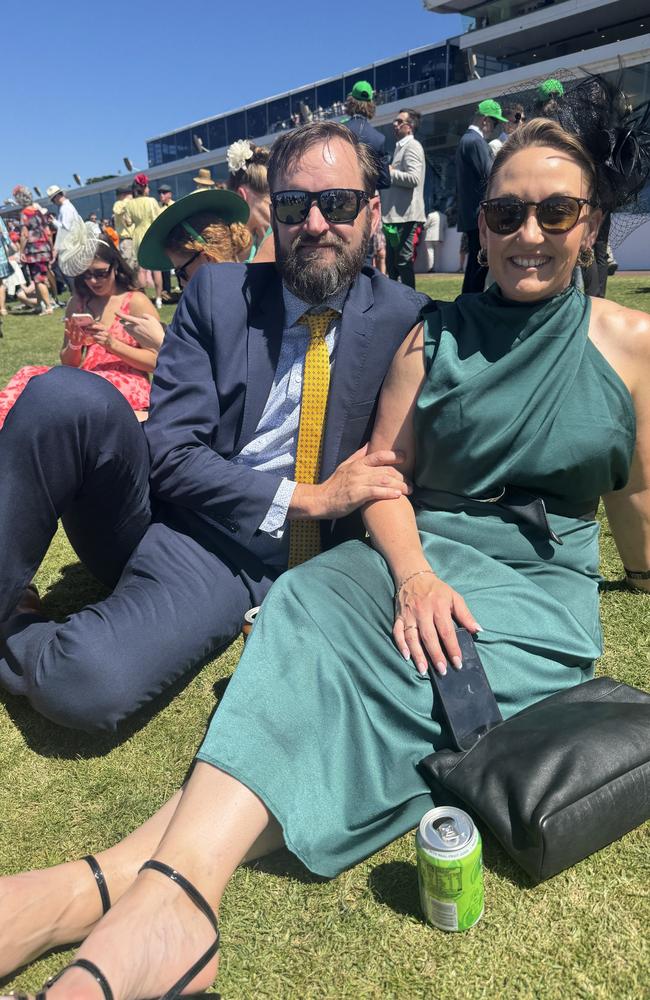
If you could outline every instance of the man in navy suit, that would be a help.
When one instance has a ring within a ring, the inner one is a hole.
[[[3,554],[0,601],[0,684],[10,692],[27,697],[36,710],[62,725],[91,731],[110,729],[233,639],[240,630],[245,611],[261,602],[271,583],[286,567],[291,520],[319,519],[324,547],[355,532],[354,516],[368,499],[396,497],[407,491],[393,452],[365,455],[379,390],[396,348],[415,323],[426,298],[362,266],[371,232],[380,221],[375,160],[342,124],[323,122],[304,126],[278,139],[269,164],[278,265],[205,265],[192,277],[165,337],[155,376],[146,437],[119,391],[93,374],[59,367],[32,380],[9,415],[0,437],[0,550]],[[107,598],[59,623],[48,621],[28,591],[20,597],[47,550],[60,516],[80,560],[113,591]],[[310,333],[303,318],[330,309],[326,336],[331,375],[319,481],[311,485],[293,480],[304,362]],[[188,275],[200,264],[186,261]]]
[[[497,101],[488,98],[478,104],[473,120],[461,138],[456,151],[456,183],[458,216],[457,229],[468,236],[468,252],[462,292],[483,292],[488,269],[480,264],[477,257],[480,247],[478,221],[480,202],[484,199],[488,179],[494,157],[487,142],[493,134],[497,122],[507,122]]]
[[[391,186],[391,179],[385,147],[385,135],[369,123],[376,113],[376,108],[372,86],[366,81],[361,80],[355,83],[348,97],[345,108],[347,117],[342,122],[356,135],[359,140],[369,146],[376,155],[378,164],[378,190],[386,189]]]

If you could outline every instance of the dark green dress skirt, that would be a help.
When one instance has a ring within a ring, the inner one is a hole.
[[[598,527],[591,514],[601,493],[621,488],[627,479],[635,435],[633,406],[626,387],[587,337],[590,301],[574,289],[530,307],[505,301],[495,285],[484,294],[463,296],[454,303],[433,303],[426,322],[427,378],[415,409],[416,467],[414,500],[424,554],[438,574],[461,594],[485,631],[478,637],[480,656],[505,717],[546,696],[591,677],[601,644],[598,604]],[[433,801],[416,765],[433,748],[449,746],[449,735],[432,710],[432,683],[404,661],[392,642],[393,584],[384,559],[361,541],[347,543],[283,575],[272,587],[235,673],[197,756],[235,776],[256,793],[281,824],[287,845],[313,872],[332,877],[415,826]],[[543,497],[557,541],[484,499],[498,496],[506,485]]]

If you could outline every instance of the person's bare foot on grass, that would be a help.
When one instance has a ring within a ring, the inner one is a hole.
[[[94,878],[87,863],[79,861],[47,869],[0,878],[0,977],[4,977],[13,971],[28,963],[44,952],[60,945],[83,940],[102,913],[102,905]]]

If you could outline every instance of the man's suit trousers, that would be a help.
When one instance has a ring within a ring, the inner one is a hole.
[[[91,373],[59,367],[32,379],[9,415],[0,436],[0,623],[0,686],[15,695],[24,695],[38,712],[61,725],[88,731],[110,730],[239,634],[245,610],[261,601],[274,573],[257,559],[250,575],[219,554],[218,539],[211,551],[151,515],[148,480],[149,458],[144,434],[129,405],[111,384]],[[81,562],[101,581],[113,589],[109,597],[57,623],[31,613],[14,614],[17,600],[39,566],[56,530],[59,517]],[[245,552],[247,567],[251,568],[251,555]]]

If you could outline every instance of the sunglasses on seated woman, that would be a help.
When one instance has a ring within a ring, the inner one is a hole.
[[[352,222],[358,215],[362,206],[368,203],[369,197],[364,191],[345,188],[334,188],[316,192],[298,190],[278,191],[270,196],[276,220],[281,224],[294,225],[305,221],[313,204],[317,203],[320,212],[327,222],[335,224]]]
[[[536,219],[541,230],[548,234],[564,234],[573,229],[578,223],[583,205],[589,205],[593,207],[594,203],[587,199],[561,195],[553,195],[539,202],[527,202],[512,196],[491,199],[481,202],[486,224],[493,233],[500,235],[508,235],[516,232],[526,220],[528,206],[532,206],[535,210]]]
[[[203,250],[199,250],[192,255],[183,265],[174,269],[176,275],[180,282],[187,283],[190,277],[187,272],[187,268],[203,253]]]

